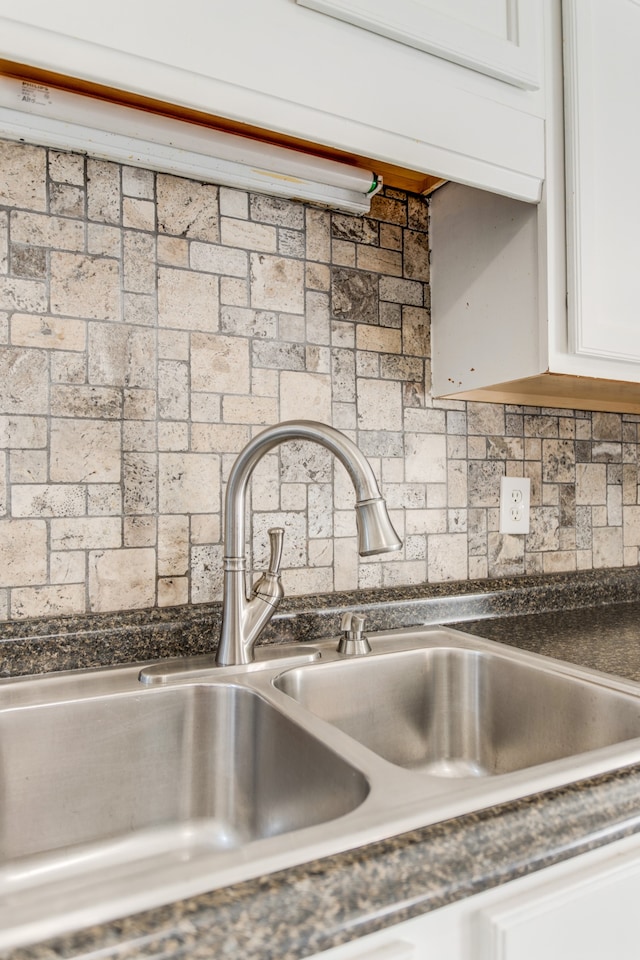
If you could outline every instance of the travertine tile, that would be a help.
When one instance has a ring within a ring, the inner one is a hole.
[[[27,279],[18,277],[0,276],[0,310],[32,312],[45,312],[47,308],[47,296],[45,284],[37,280]]]
[[[11,592],[11,608],[12,616],[16,619],[62,615],[68,615],[84,611],[84,598],[85,592],[83,584],[73,584],[63,585],[57,584],[53,586],[46,586],[14,588]]]
[[[99,160],[87,159],[87,207],[89,219],[102,223],[121,224],[121,184],[120,167],[116,164]]]
[[[393,431],[402,429],[402,406],[400,384],[390,381],[378,381],[363,379],[359,379],[357,386],[358,420],[359,428],[365,430],[388,430]]]
[[[325,374],[302,373],[283,371],[280,377],[280,416],[282,420],[301,419],[318,420],[328,422],[331,418],[331,381],[329,376]]]
[[[89,556],[89,595],[90,609],[96,612],[114,610],[143,608],[154,605],[156,596],[155,585],[155,551],[151,549],[121,549],[116,550],[92,551]]]
[[[182,514],[218,512],[220,508],[220,456],[208,454],[160,453],[158,473],[159,509],[161,514]]]
[[[157,174],[157,203],[158,231],[166,234],[214,243],[219,241],[218,187],[163,174]]]
[[[121,319],[120,273],[117,261],[88,255],[53,251],[51,255],[51,313],[68,316],[116,321]]]
[[[84,216],[86,200],[86,193],[83,188],[62,184],[51,183],[49,192],[50,200],[50,213],[62,216],[80,218]]]
[[[44,211],[46,207],[46,171],[47,155],[45,149],[16,142],[0,140],[0,204],[36,211]]]
[[[48,370],[47,352],[28,348],[0,347],[0,411],[5,414],[24,414],[28,416],[35,416],[47,413],[49,404],[47,380]]]
[[[158,322],[161,327],[170,327],[187,330],[215,331],[219,326],[219,311],[218,288],[216,278],[206,274],[162,267],[158,271]]]
[[[67,483],[104,483],[119,482],[121,477],[121,432],[119,423],[96,420],[53,419],[51,425],[51,450],[50,473],[52,482]]]
[[[249,341],[242,337],[216,336],[194,333],[191,338],[191,386],[194,391],[205,391],[226,394],[230,393],[245,394],[249,392],[250,382],[250,368]]]
[[[153,200],[154,196],[155,180],[154,172],[137,167],[123,166],[122,171],[122,186],[123,194],[127,197],[149,200]]]
[[[227,246],[271,253],[275,253],[277,249],[277,233],[275,228],[267,225],[251,223],[245,220],[239,220],[223,217],[220,226],[221,243]]]
[[[466,536],[462,534],[433,534],[428,536],[428,576],[430,581],[435,582],[450,580],[463,580],[468,578]]]
[[[290,313],[302,313],[304,309],[304,269],[302,261],[256,253],[250,255],[251,299],[252,307],[265,310],[272,310]]]
[[[86,512],[86,495],[84,487],[80,484],[38,484],[34,483],[23,485],[15,483],[12,486],[12,514],[15,518],[38,517],[84,516]]]
[[[52,150],[49,153],[49,176],[54,182],[69,184],[79,186],[83,186],[85,181],[85,157],[77,154],[60,152]]]
[[[150,200],[140,200],[134,197],[124,197],[122,201],[122,223],[123,227],[128,227],[134,230],[154,230],[156,223],[156,211],[155,204]]]
[[[4,211],[0,211],[0,274],[7,274],[9,261],[8,259],[9,253],[8,233],[9,223],[8,213]]]

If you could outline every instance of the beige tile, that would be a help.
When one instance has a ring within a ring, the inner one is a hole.
[[[33,483],[24,485],[13,483],[12,488],[12,514],[15,518],[44,517],[83,516],[86,512],[86,497],[84,487],[79,484],[37,484]]]
[[[275,423],[279,420],[277,399],[272,398],[256,397],[224,396],[222,405],[224,422],[229,423],[241,424],[270,425]]]
[[[50,472],[52,481],[62,483],[106,483],[119,482],[121,477],[121,435],[119,423],[94,420],[54,419],[51,424],[51,452]]]
[[[280,415],[282,420],[301,419],[308,419],[329,422],[331,418],[331,381],[329,376],[325,374],[302,373],[287,371],[283,371],[280,376]]]
[[[164,174],[157,174],[157,211],[159,232],[176,236],[215,243],[219,241],[218,187]]]
[[[169,577],[184,576],[188,573],[189,555],[189,517],[182,515],[177,516],[159,516],[158,521],[158,574],[162,577]]]
[[[44,211],[46,207],[46,152],[43,148],[20,143],[0,140],[0,204],[37,211]]]
[[[19,243],[70,251],[80,251],[84,250],[85,234],[85,225],[80,221],[67,218],[20,211],[13,211],[11,215],[11,235],[12,243]]]
[[[161,514],[182,514],[220,512],[220,459],[217,455],[194,453],[159,453],[159,510]]]
[[[247,220],[249,213],[248,201],[249,201],[248,193],[239,189],[224,187],[219,187],[219,194],[220,214],[224,216]]]
[[[72,518],[55,518],[51,520],[51,546],[54,551],[97,549],[120,546],[122,521],[119,517],[98,517]]]
[[[156,288],[156,259],[155,238],[147,234],[136,231],[123,231],[123,286],[127,292],[147,294],[155,294]]]
[[[12,617],[16,619],[23,619],[37,617],[45,617],[76,614],[84,612],[85,606],[85,589],[84,584],[56,584],[51,586],[29,587],[14,588],[11,592],[11,607]]]
[[[160,235],[156,237],[157,251],[157,256],[159,264],[178,267],[188,267],[189,263],[189,243],[186,239]]]
[[[251,304],[254,308],[292,313],[304,313],[304,266],[301,261],[255,253],[250,256],[251,296]]]
[[[90,383],[103,386],[119,386],[153,388],[156,379],[155,362],[155,335],[151,329],[125,324],[89,323],[88,371]]]
[[[587,505],[605,504],[607,497],[606,464],[590,464],[577,463],[576,468],[576,504]]]
[[[363,245],[357,245],[356,250],[356,264],[359,269],[371,271],[391,276],[402,276],[402,257],[400,252]]]
[[[603,527],[593,529],[593,569],[619,567],[623,565],[623,555],[622,528],[618,527],[613,528]]]
[[[37,280],[0,276],[0,310],[32,312],[45,313],[47,306],[46,284]]]
[[[8,270],[8,232],[9,226],[8,213],[0,210],[0,274],[7,274]]]
[[[161,267],[158,272],[158,321],[160,326],[187,330],[216,331],[219,326],[219,303],[217,279],[209,275],[165,267]]]
[[[55,151],[51,150],[49,153],[49,175],[52,180],[58,183],[80,186],[84,186],[85,176],[85,159],[83,155]]]
[[[109,320],[121,320],[120,276],[119,265],[111,259],[79,254],[53,251],[51,255],[51,309],[54,314],[85,318]]]
[[[82,584],[82,589],[84,593],[85,569],[86,554],[82,551],[75,552],[71,551],[55,552],[55,551],[50,554],[50,579],[52,584]]]
[[[11,343],[16,346],[83,352],[86,347],[86,323],[82,320],[67,318],[63,319],[44,315],[36,315],[15,313],[11,320]]]
[[[189,597],[189,581],[187,577],[158,578],[157,588],[158,598],[157,602],[159,607],[166,607],[183,605],[188,603]]]
[[[405,477],[408,482],[417,483],[447,483],[446,439],[444,435],[407,433],[405,437]]]
[[[46,583],[48,566],[47,547],[47,525],[43,519],[0,519],[0,555],[3,559],[0,569],[0,586],[22,586]]]
[[[360,378],[357,385],[358,423],[359,428],[365,430],[383,430],[396,431],[402,429],[402,398],[400,384],[396,382],[371,380]]]
[[[223,217],[220,225],[221,235],[221,243],[226,246],[270,253],[275,253],[277,249],[277,233],[275,228],[267,225],[251,223],[244,220],[239,220]]]
[[[358,324],[356,327],[356,347],[360,350],[374,351],[388,353],[398,353],[402,352],[402,343],[400,330],[393,329],[364,324]]]
[[[468,575],[467,554],[467,540],[465,534],[430,534],[428,538],[428,578],[430,582],[439,582],[449,580],[466,580]]]
[[[92,552],[89,557],[89,601],[90,609],[96,612],[142,608],[154,605],[156,597],[155,582],[155,550],[140,548],[136,549],[104,550]]]
[[[249,340],[241,337],[232,337],[194,333],[191,338],[191,386],[193,391],[204,391],[225,394],[231,393],[244,394],[249,392],[250,384]]]
[[[155,176],[152,171],[130,166],[122,166],[122,187],[125,197],[137,198],[149,200],[153,200],[154,196]]]
[[[47,352],[28,348],[17,348],[0,347],[0,410],[6,414],[25,414],[30,416],[48,413],[48,369]],[[14,430],[19,424],[14,419]]]
[[[114,163],[89,158],[87,162],[87,206],[89,219],[100,223],[121,224],[121,191],[120,166]]]

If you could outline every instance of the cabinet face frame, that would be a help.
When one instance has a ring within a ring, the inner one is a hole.
[[[537,90],[540,85],[538,58],[539,42],[539,29],[535,6],[538,0],[494,0],[493,4],[504,21],[504,36],[483,30],[469,22],[465,22],[461,2],[459,16],[449,16],[430,6],[428,0],[295,0],[298,4],[371,31],[526,90]]]

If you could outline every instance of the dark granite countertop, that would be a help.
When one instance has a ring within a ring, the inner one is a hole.
[[[4,960],[45,960],[99,956],[114,959],[223,957],[227,960],[295,960],[469,896],[640,830],[640,764],[413,831],[327,858],[3,954]],[[636,569],[458,584],[443,584],[400,590],[290,600],[269,632],[269,643],[334,635],[340,610],[366,610],[370,629],[444,621],[474,634],[635,680],[640,680],[640,571]],[[4,676],[200,652],[210,647],[220,612],[213,604],[208,608],[117,615],[110,617],[10,625],[0,632]]]

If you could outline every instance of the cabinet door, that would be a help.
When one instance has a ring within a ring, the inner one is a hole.
[[[613,957],[617,960],[636,960],[640,954],[638,939],[637,907],[640,896],[640,864],[637,848],[628,853],[613,857],[603,865],[577,868],[570,877],[549,882],[537,890],[505,898],[500,902],[479,912],[477,918],[476,960],[564,960],[571,958],[591,960]]]
[[[299,4],[328,14],[369,30],[525,89],[537,89],[540,84],[538,57],[541,8],[537,0],[296,0]]]
[[[640,84],[638,80],[638,50],[640,46],[640,0],[563,0],[563,27],[565,42],[565,112],[567,165],[569,349],[579,355],[640,363],[640,324],[638,320],[638,272],[640,261],[640,179],[637,174],[640,151]],[[628,379],[637,379],[632,370]],[[601,376],[609,375],[603,367]]]

